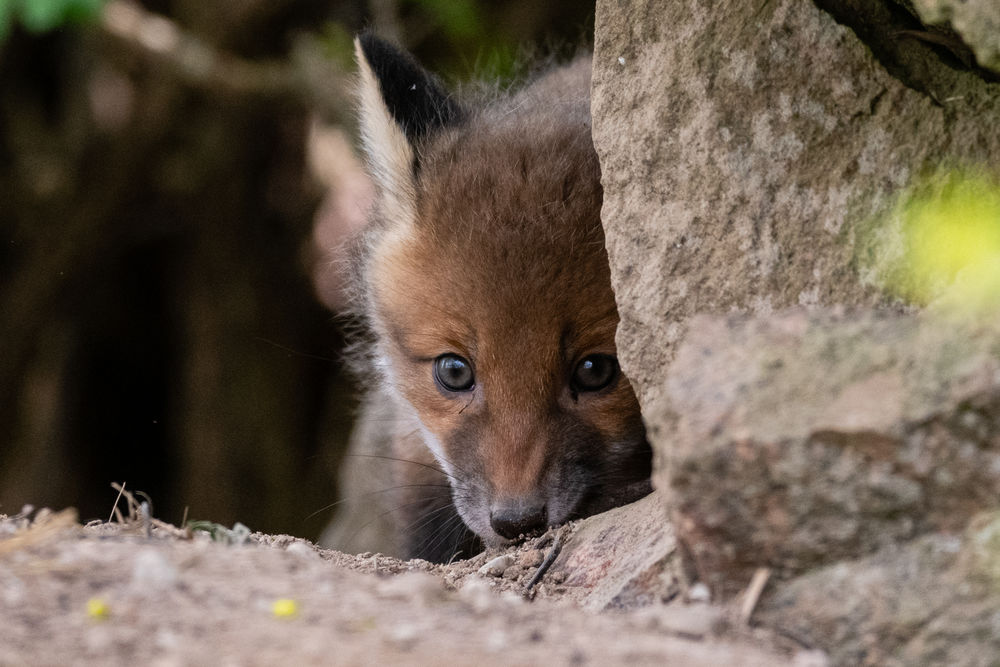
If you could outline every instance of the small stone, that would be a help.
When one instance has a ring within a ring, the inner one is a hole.
[[[102,655],[107,656],[111,650],[114,643],[114,639],[112,631],[107,625],[89,627],[83,638],[83,644],[86,653],[92,655]]]
[[[377,585],[376,591],[379,596],[389,598],[410,600],[425,605],[440,601],[445,595],[442,581],[429,573],[418,571],[411,572],[404,572],[387,578]]]
[[[184,663],[180,657],[166,655],[168,656],[160,656],[153,659],[149,662],[150,667],[183,667]]]
[[[26,589],[22,581],[13,575],[9,575],[0,582],[0,598],[7,606],[12,607],[20,605],[26,596]]]
[[[302,541],[296,541],[291,543],[286,547],[285,551],[292,554],[307,560],[317,559],[319,555],[315,549],[307,543]]]
[[[494,629],[486,638],[486,650],[493,653],[498,653],[506,649],[509,643],[509,638],[506,632],[499,629]]]
[[[387,636],[388,640],[399,647],[405,649],[412,647],[418,640],[420,633],[419,629],[416,624],[408,623],[401,623],[389,629]]]
[[[489,576],[494,576],[498,577],[503,575],[506,570],[514,563],[514,558],[510,555],[506,554],[497,557],[489,561],[481,567],[478,571],[480,575]]]
[[[710,603],[712,597],[708,586],[701,582],[696,582],[690,589],[687,596],[689,601],[693,603]]]
[[[477,578],[468,578],[458,593],[459,598],[464,601],[472,607],[474,611],[481,613],[487,611],[495,605],[497,597],[493,592],[490,586],[485,580]]]
[[[510,590],[507,590],[500,593],[499,598],[503,603],[509,606],[520,606],[524,605],[526,601],[522,595]]]
[[[792,667],[828,667],[830,660],[829,656],[822,650],[814,649],[812,650],[800,650],[794,656],[792,662]]]
[[[705,604],[675,604],[666,606],[651,606],[640,612],[637,616],[646,620],[649,627],[664,630],[670,633],[691,638],[703,638],[710,635],[718,625],[722,616],[722,612],[720,608]]]
[[[153,645],[158,649],[162,651],[175,651],[184,645],[184,641],[176,631],[166,628],[160,628],[153,636]]]
[[[132,574],[130,585],[133,591],[141,594],[164,591],[176,585],[178,578],[178,573],[174,565],[157,549],[149,548],[141,551],[136,555],[133,563]]]
[[[529,549],[519,554],[516,559],[517,565],[527,568],[536,568],[540,566],[544,558],[544,554],[542,550],[538,549]]]

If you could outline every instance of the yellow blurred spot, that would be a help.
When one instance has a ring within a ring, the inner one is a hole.
[[[279,618],[296,616],[298,612],[297,603],[291,599],[278,599],[273,603],[272,610],[274,616]]]
[[[925,304],[939,298],[957,306],[974,307],[1000,305],[1000,184],[986,176],[955,173],[948,176],[940,186],[923,188],[907,197],[900,209],[904,239],[903,255],[895,271],[891,271],[890,286],[903,297]]]
[[[88,616],[95,619],[104,619],[108,617],[110,612],[110,607],[105,601],[99,598],[92,598],[87,601],[86,607]]]

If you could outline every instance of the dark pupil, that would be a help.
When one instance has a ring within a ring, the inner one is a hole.
[[[451,354],[444,354],[434,360],[434,374],[437,381],[446,389],[452,391],[465,391],[472,387],[474,378],[470,364],[464,358]]]
[[[618,366],[615,358],[608,355],[592,355],[583,359],[577,366],[574,372],[573,379],[574,388],[579,391],[595,391],[603,388],[610,384],[617,374]]]

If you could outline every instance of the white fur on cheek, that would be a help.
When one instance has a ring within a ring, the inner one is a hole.
[[[394,120],[383,99],[379,84],[370,65],[365,57],[359,40],[355,40],[355,49],[360,75],[359,89],[361,138],[368,160],[369,169],[378,186],[382,215],[394,224],[408,225],[412,223],[415,212],[415,186],[412,173],[414,152],[402,129]]]
[[[449,479],[449,483],[454,491],[456,483],[463,485],[469,484],[465,474],[458,472],[445,455],[444,448],[438,437],[423,423],[418,412],[402,394],[394,379],[393,365],[390,355],[381,352],[376,358],[376,363],[388,388],[390,394],[398,408],[404,412],[408,425],[416,427],[424,444],[432,453]],[[475,532],[490,546],[499,546],[510,542],[494,532],[490,524],[489,511],[483,492],[468,488],[461,494],[464,500],[456,499],[455,506],[464,523]]]
[[[418,411],[403,395],[398,386],[395,375],[391,358],[388,354],[379,353],[374,360],[375,365],[386,384],[396,405],[404,409],[414,424],[418,427],[422,440],[435,457],[449,477],[454,478],[454,470],[444,455],[444,449],[440,441],[426,426],[420,418]]]
[[[420,421],[420,427],[421,435],[423,440],[439,462],[449,478],[454,479],[454,470],[450,463],[444,456],[444,450],[440,440]]]

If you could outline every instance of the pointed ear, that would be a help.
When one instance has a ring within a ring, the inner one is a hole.
[[[395,218],[412,219],[415,202],[415,175],[419,167],[419,156],[414,148],[419,141],[441,127],[459,121],[464,112],[450,97],[438,79],[419,65],[411,55],[370,33],[364,33],[354,41],[360,76],[360,118],[362,140],[373,176],[380,190],[386,214]]]

